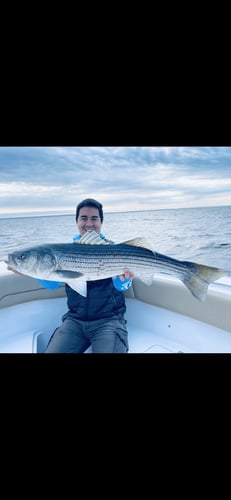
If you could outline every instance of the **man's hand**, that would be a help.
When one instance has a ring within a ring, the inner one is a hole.
[[[121,282],[122,280],[123,282],[125,278],[134,279],[134,277],[135,277],[133,272],[131,272],[127,269],[124,269],[124,274],[120,275]]]

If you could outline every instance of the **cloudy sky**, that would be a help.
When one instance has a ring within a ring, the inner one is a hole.
[[[0,147],[0,215],[21,213],[34,214],[73,213],[78,202],[87,197],[93,197],[102,202],[106,212],[169,208],[177,208],[205,206],[231,205],[231,147],[114,147]]]

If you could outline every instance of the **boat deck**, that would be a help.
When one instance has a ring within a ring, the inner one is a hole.
[[[148,304],[134,298],[126,298],[127,308],[126,318],[127,322],[129,345],[129,353],[224,353],[231,352],[231,335],[226,331],[203,322],[164,308]],[[0,340],[0,353],[42,353],[52,332],[60,324],[62,315],[67,311],[66,296],[57,298],[43,299],[15,305],[0,310],[1,335]],[[91,347],[86,352],[91,352]]]

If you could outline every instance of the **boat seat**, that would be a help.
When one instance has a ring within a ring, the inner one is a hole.
[[[33,329],[34,330],[27,330],[23,332],[19,335],[16,333],[10,337],[6,336],[1,342],[1,348],[0,353],[36,353],[36,343],[35,339],[39,338],[42,333],[41,331]]]
[[[38,332],[36,332],[33,337],[32,346],[32,352],[35,353],[43,353],[46,347],[48,342],[51,335],[50,333]]]

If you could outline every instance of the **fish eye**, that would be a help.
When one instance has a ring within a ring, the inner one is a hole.
[[[24,259],[25,261],[25,255],[26,254],[23,253],[19,254],[19,257],[18,255],[19,260],[23,261]]]

